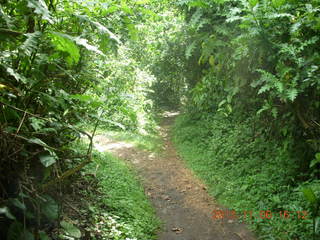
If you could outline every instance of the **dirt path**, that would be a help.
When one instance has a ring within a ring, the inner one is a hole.
[[[160,157],[146,151],[138,150],[128,143],[114,141],[102,135],[97,137],[95,145],[104,150],[111,151],[116,155],[133,163],[137,170],[143,180],[146,193],[153,203],[159,217],[164,223],[162,231],[159,234],[159,240],[254,240],[253,235],[248,231],[244,225],[232,220],[212,220],[212,211],[223,208],[217,205],[214,200],[207,194],[205,185],[199,181],[185,165],[178,156],[168,136],[168,132],[170,127],[173,122],[173,118],[168,117],[163,120],[161,127],[161,134],[163,138],[165,147],[164,151]]]

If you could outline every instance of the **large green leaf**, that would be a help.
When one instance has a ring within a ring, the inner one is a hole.
[[[69,65],[77,64],[80,58],[80,53],[79,49],[72,39],[72,37],[65,34],[58,33],[56,32],[52,32],[50,35],[52,44],[54,45],[56,49],[62,52],[68,53],[68,58],[67,56],[66,60]]]
[[[39,157],[42,164],[46,167],[47,167],[53,164],[58,157],[57,156],[55,152],[52,147],[49,146],[44,142],[40,139],[38,138],[30,138],[32,139],[28,139],[28,142],[42,146],[45,150],[49,152],[51,154],[44,154]],[[48,155],[54,158],[54,162],[53,163],[53,159],[49,158]]]
[[[38,138],[32,138],[28,140],[31,144],[32,143],[40,145],[44,147],[48,147],[48,145],[40,139]]]
[[[121,42],[119,38],[120,37],[118,37],[112,32],[104,26],[98,22],[94,21],[91,21],[92,25],[93,23],[97,28],[98,29],[102,32],[105,33],[107,33],[111,39],[115,40],[118,44],[121,44]]]
[[[43,154],[39,156],[40,161],[45,167],[49,167],[50,166],[56,162],[56,157],[49,154]]]
[[[81,238],[81,231],[76,227],[72,224],[68,222],[64,221],[61,221],[60,223],[61,227],[65,230],[66,234],[70,236],[71,237],[77,238]]]
[[[315,205],[317,203],[317,199],[315,194],[312,189],[308,188],[304,188],[302,191],[306,199],[313,205]]]
[[[15,220],[15,216],[13,215],[12,214],[9,209],[8,207],[1,207],[0,210],[0,215],[3,214],[8,218],[12,220]]]
[[[92,45],[88,43],[88,40],[83,38],[70,36],[70,35],[55,32],[51,33],[53,37],[52,41],[58,50],[69,53],[71,59],[67,59],[67,60],[70,65],[78,62],[80,57],[80,53],[78,48],[77,45],[84,46],[87,50],[95,52],[101,55],[104,55],[97,47]]]
[[[58,213],[59,207],[57,203],[54,199],[49,196],[45,196],[45,200],[47,201],[42,202],[41,207],[42,213],[50,220],[56,220],[58,217]]]
[[[26,210],[26,208],[25,204],[18,199],[16,198],[15,198],[11,200],[11,203],[18,208],[19,208],[24,211]]]
[[[17,81],[22,81],[20,82],[26,83],[27,81],[25,77],[17,72],[17,71],[10,67],[6,67],[6,70],[8,74],[14,77]]]
[[[73,39],[76,43],[77,44],[82,46],[86,48],[87,50],[95,52],[101,55],[104,55],[97,47],[92,45],[88,43],[88,40],[83,38],[77,37],[73,38]]]
[[[249,3],[251,7],[255,7],[259,2],[259,0],[249,0]]]

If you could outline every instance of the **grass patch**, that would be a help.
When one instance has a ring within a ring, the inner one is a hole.
[[[251,127],[249,119],[243,122],[233,122],[218,116],[212,116],[194,121],[191,116],[183,115],[177,118],[173,131],[174,141],[178,151],[187,164],[207,185],[209,189],[209,193],[221,203],[241,213],[245,210],[254,212],[250,227],[259,234],[259,239],[275,239],[279,240],[304,239],[312,239],[312,226],[311,211],[301,192],[301,187],[308,186],[312,188],[319,194],[320,190],[320,180],[305,182],[299,182],[295,179],[299,176],[298,161],[290,152],[290,143],[273,141],[264,137],[262,133],[258,137]],[[272,219],[261,219],[259,212],[268,210],[274,213]],[[309,215],[307,220],[298,218],[298,211],[308,211]],[[280,211],[288,211],[292,213],[290,218],[280,218]]]
[[[85,212],[87,221],[85,229],[89,232],[85,235],[90,235],[90,239],[127,240],[150,240],[156,238],[155,234],[160,225],[160,223],[150,202],[144,194],[144,190],[134,170],[126,163],[122,160],[115,157],[110,154],[93,151],[93,163],[86,166],[82,173],[83,177],[81,179],[86,182],[80,184],[86,186],[80,191],[87,206],[83,211]],[[81,148],[81,144],[76,147]]]

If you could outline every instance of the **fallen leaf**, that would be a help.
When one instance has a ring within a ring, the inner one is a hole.
[[[174,226],[171,230],[177,234],[180,234],[183,230],[183,228],[175,227]]]
[[[165,200],[170,201],[170,196],[166,195],[164,195],[161,197]]]

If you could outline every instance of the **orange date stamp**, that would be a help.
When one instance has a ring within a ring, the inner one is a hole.
[[[228,210],[217,209],[212,211],[211,216],[213,220],[220,220],[224,219],[231,220],[235,220],[241,218],[245,220],[251,220],[255,218],[257,218],[269,220],[274,218],[287,219],[299,219],[304,220],[308,219],[308,212],[306,211],[289,211],[285,210],[279,211],[264,210],[258,211],[246,210],[242,211]]]

